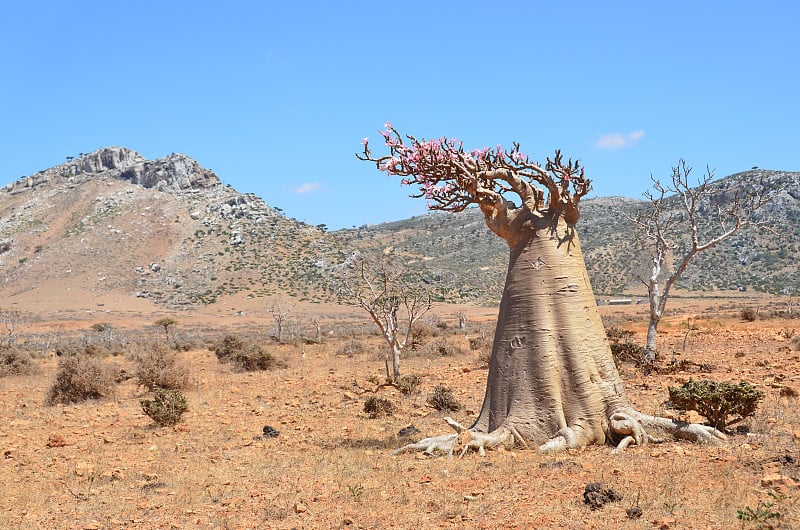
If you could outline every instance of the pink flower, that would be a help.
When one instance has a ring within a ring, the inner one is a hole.
[[[364,137],[361,142],[362,145],[367,146],[369,141],[369,139],[368,137]]]
[[[384,125],[384,126],[387,130],[391,130],[393,128],[391,123],[388,121],[386,121]]]

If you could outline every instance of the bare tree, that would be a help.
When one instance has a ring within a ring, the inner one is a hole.
[[[276,322],[277,330],[276,338],[279,343],[283,341],[283,336],[288,317],[294,305],[286,300],[280,298],[276,300],[273,300],[268,310],[270,314]]]
[[[115,328],[111,323],[105,322],[99,322],[101,323],[96,323],[91,326],[91,329],[100,335],[105,344],[106,348],[110,349],[113,341]]]
[[[429,209],[459,212],[475,204],[480,209],[490,230],[507,242],[511,254],[497,322],[484,400],[477,420],[468,428],[449,418],[447,422],[458,433],[425,439],[397,450],[452,451],[479,450],[512,444],[548,451],[582,447],[594,443],[613,443],[619,451],[631,444],[657,440],[652,433],[665,431],[680,437],[710,442],[724,439],[724,435],[714,428],[641,414],[628,402],[614,362],[587,274],[576,228],[580,216],[579,201],[592,189],[579,162],[564,159],[559,151],[542,166],[523,154],[516,142],[508,152],[500,146],[467,151],[457,139],[442,138],[427,140],[401,135],[388,122],[381,134],[390,153],[383,156],[373,156],[366,138],[360,159],[375,163],[378,169],[403,178],[401,182],[419,188],[412,196],[427,198]]]
[[[320,318],[317,316],[313,316],[309,318],[309,322],[311,323],[314,328],[314,339],[317,343],[322,342],[322,338],[321,325]]]
[[[365,310],[379,329],[389,348],[385,358],[386,375],[388,382],[397,383],[401,377],[400,360],[402,352],[409,343],[414,324],[432,308],[432,300],[430,294],[416,289],[405,279],[409,272],[401,268],[392,268],[384,264],[373,266],[364,259],[359,259],[352,266],[352,275],[344,281],[344,294],[351,304]],[[390,374],[389,367],[389,356],[390,352],[392,369]]]
[[[1,322],[5,333],[5,342],[8,347],[14,344],[23,327],[24,323],[22,316],[19,310],[0,309],[0,324]]]
[[[690,186],[689,177],[692,169],[682,158],[672,169],[671,182],[666,185],[653,178],[653,190],[644,193],[649,202],[648,208],[638,212],[636,216],[627,216],[638,228],[642,238],[651,246],[651,264],[647,278],[640,278],[648,289],[649,307],[649,319],[644,362],[648,365],[656,361],[657,353],[657,330],[673,286],[697,255],[712,248],[741,230],[751,227],[764,227],[764,223],[755,220],[755,214],[766,202],[766,189],[762,186],[753,193],[744,196],[738,191],[723,208],[721,200],[716,200],[715,191],[710,185],[714,172],[708,168],[705,175],[694,188]],[[678,208],[670,208],[668,200],[673,196],[677,199]],[[714,203],[721,204],[713,208]]]
[[[458,321],[458,329],[462,331],[466,329],[467,325],[468,319],[467,313],[464,311],[458,311],[457,315]]]

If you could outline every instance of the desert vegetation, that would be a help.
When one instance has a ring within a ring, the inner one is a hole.
[[[442,454],[390,454],[410,441],[439,433],[446,414],[467,425],[476,418],[488,369],[482,357],[495,322],[489,317],[472,316],[467,331],[459,331],[453,311],[444,310],[421,322],[418,347],[403,359],[404,374],[397,384],[385,384],[384,339],[361,318],[322,317],[325,342],[300,340],[317,333],[310,322],[297,340],[280,345],[256,327],[218,332],[213,326],[183,323],[180,327],[196,346],[184,352],[167,345],[163,330],[144,323],[140,330],[116,324],[113,347],[56,356],[56,339],[46,341],[35,328],[19,336],[17,346],[36,370],[8,370],[0,379],[0,404],[5,421],[0,430],[6,481],[0,506],[0,527],[156,528],[185,527],[381,527],[390,511],[396,527],[463,527],[616,528],[791,528],[800,524],[797,488],[800,471],[798,396],[798,320],[786,316],[782,300],[758,300],[760,319],[743,321],[740,301],[681,299],[681,307],[693,316],[688,326],[686,313],[667,314],[660,329],[660,343],[671,352],[645,377],[635,357],[616,359],[631,401],[644,410],[693,422],[715,422],[692,407],[674,407],[668,390],[703,380],[739,386],[742,380],[764,396],[738,422],[727,422],[728,442],[715,447],[679,441],[628,449],[621,457],[602,445],[550,455],[514,446],[482,456],[472,452],[459,459]],[[645,306],[602,307],[606,329],[622,343],[643,346],[646,333]],[[221,359],[260,349],[285,362],[284,368],[249,371]],[[141,363],[188,377],[189,385],[169,391],[137,375]],[[60,342],[75,344],[102,337],[89,324]],[[445,356],[438,352],[442,340],[453,346]],[[164,358],[183,360],[175,366]],[[32,346],[50,343],[50,350]]]

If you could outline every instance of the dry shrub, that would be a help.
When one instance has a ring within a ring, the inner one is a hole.
[[[426,344],[430,339],[439,336],[439,330],[433,326],[423,323],[417,323],[412,329],[412,330],[408,346],[411,350],[417,350]]]
[[[458,355],[463,354],[463,349],[460,345],[454,344],[449,341],[445,337],[441,337],[434,340],[418,350],[419,354],[425,357],[432,358]]]
[[[75,355],[66,357],[62,357],[59,361],[54,383],[49,389],[46,398],[46,404],[51,405],[60,403],[65,404],[75,403],[91,399],[96,399],[113,394],[115,382],[120,369],[114,365],[91,355]]]
[[[249,339],[245,340],[229,334],[221,339],[214,347],[213,350],[220,362],[231,364],[237,371],[260,371],[286,367],[286,363],[277,359],[267,351],[261,344]]]
[[[632,363],[636,365],[642,365],[645,358],[645,348],[633,341],[633,331],[626,330],[614,327],[610,327],[606,329],[606,333],[613,358],[617,364],[624,362]]]
[[[141,350],[134,358],[135,366],[135,376],[139,384],[151,390],[159,388],[164,389],[177,389],[186,388],[189,383],[189,368],[178,352],[162,343],[151,343],[143,346]]]
[[[343,355],[349,358],[355,355],[364,353],[368,350],[363,343],[355,339],[351,339],[346,342],[336,350],[336,355]]]
[[[103,348],[97,344],[92,343],[74,342],[70,342],[57,346],[54,353],[59,357],[68,357],[81,355],[90,356],[100,356],[104,354]]]
[[[399,381],[397,383],[397,387],[403,395],[407,395],[411,394],[417,391],[419,386],[421,383],[421,376],[414,374],[408,374],[400,377]]]
[[[30,353],[26,350],[14,347],[3,347],[0,351],[0,377],[26,375],[31,375],[37,373],[39,366],[34,362]]]
[[[791,342],[792,346],[795,351],[800,351],[800,335],[798,335],[793,338]]]
[[[757,320],[758,316],[757,311],[751,308],[745,308],[740,310],[740,316],[744,321],[749,322],[753,322]]]
[[[370,418],[375,419],[382,416],[392,414],[394,411],[394,405],[389,399],[374,396],[370,396],[364,403],[364,411]]]
[[[435,409],[441,411],[450,411],[454,412],[460,410],[462,406],[455,396],[450,388],[443,385],[437,385],[433,390],[432,394],[427,398],[427,403]]]
[[[182,414],[188,410],[188,406],[185,396],[177,389],[157,389],[153,400],[140,400],[143,412],[155,422],[159,426],[170,426],[175,425],[180,422]]]
[[[488,368],[491,360],[492,349],[494,340],[494,332],[489,332],[483,331],[476,337],[469,339],[469,346],[470,350],[478,352],[479,365],[484,368]]]

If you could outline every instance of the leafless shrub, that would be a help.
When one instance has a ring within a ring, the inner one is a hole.
[[[482,368],[488,369],[490,365],[491,359],[491,353],[492,353],[491,349],[485,349],[481,351],[478,360],[479,366]]]
[[[433,358],[449,356],[454,356],[463,354],[463,349],[460,345],[452,343],[445,337],[440,337],[424,346],[419,352],[420,355],[430,358]]]
[[[439,332],[436,328],[425,323],[417,323],[412,330],[409,344],[409,348],[414,351],[418,350],[430,341],[434,337],[438,336]]]
[[[186,388],[189,383],[189,368],[178,352],[162,343],[150,343],[144,345],[134,358],[135,366],[135,376],[139,384],[151,390],[160,388],[165,389],[179,389]]]
[[[426,402],[435,409],[441,411],[450,411],[454,412],[460,410],[462,406],[453,393],[452,389],[443,385],[439,385],[434,388],[432,393]]]
[[[348,357],[352,357],[355,355],[365,353],[367,350],[366,346],[361,342],[357,340],[351,339],[346,342],[337,349],[336,352],[337,355],[344,355]]]
[[[119,369],[112,364],[90,355],[75,355],[60,358],[54,384],[49,389],[45,401],[47,405],[76,403],[90,399],[96,399],[113,394],[115,382]]]
[[[757,320],[758,316],[758,312],[751,308],[745,308],[740,310],[740,316],[744,321],[749,322],[753,322]]]
[[[382,416],[392,414],[394,411],[394,405],[389,399],[374,396],[370,396],[364,403],[364,411],[370,418],[375,419]]]
[[[606,333],[613,358],[617,364],[623,362],[632,363],[638,366],[642,365],[645,359],[645,348],[633,341],[634,332],[611,326],[606,329]]]
[[[24,375],[31,375],[37,373],[39,369],[38,365],[34,362],[30,353],[24,349],[13,347],[2,347],[0,350],[0,377]]]
[[[92,343],[86,343],[82,341],[71,341],[60,345],[54,350],[57,357],[71,357],[81,355],[94,357],[98,357],[103,355],[105,351],[100,345]]]
[[[401,377],[397,383],[397,387],[403,395],[407,395],[411,394],[417,391],[419,386],[421,383],[421,379],[419,375],[413,374],[408,374]]]

